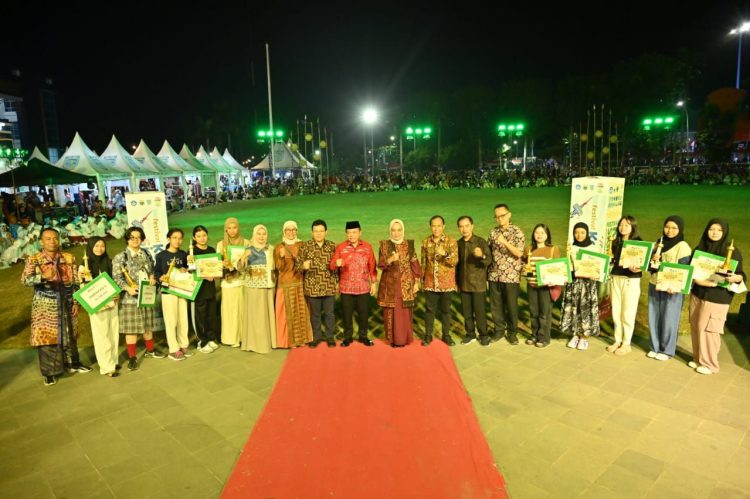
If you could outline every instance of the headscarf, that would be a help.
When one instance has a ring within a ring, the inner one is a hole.
[[[400,224],[403,230],[402,235],[400,239],[396,239],[390,238],[391,242],[397,245],[403,243],[405,234],[405,227],[403,221],[399,219],[394,219],[390,222],[389,227],[389,236],[391,230],[396,223]]]
[[[695,249],[721,256],[725,256],[727,251],[729,236],[729,226],[727,221],[719,218],[713,218],[708,222],[699,242]],[[722,226],[723,233],[722,238],[718,241],[712,241],[708,236],[708,232],[710,227],[715,224]]]
[[[249,247],[250,253],[248,257],[248,264],[253,265],[266,265],[267,261],[266,250],[268,247],[268,243],[262,247],[258,247],[259,245],[256,238],[260,229],[264,229],[268,232],[265,226],[260,223],[253,228],[251,243]]]
[[[675,223],[678,227],[678,234],[672,238],[668,237],[663,232],[663,237],[662,242],[663,246],[662,248],[662,252],[666,252],[684,240],[684,236],[683,232],[684,228],[684,220],[678,216],[674,215],[666,218],[663,224],[663,227],[670,221]],[[657,244],[659,242],[657,239]]]
[[[86,252],[88,259],[88,263],[92,278],[93,277],[97,277],[102,272],[106,272],[111,275],[112,273],[112,263],[106,251],[106,243],[103,237],[95,236],[88,239],[87,243]],[[93,251],[94,246],[99,242],[97,241],[103,241],[105,244],[105,252],[100,256],[95,255]]]
[[[593,244],[590,238],[589,232],[589,228],[587,224],[582,222],[574,224],[573,233],[573,245],[580,247],[587,247]],[[575,231],[579,228],[583,228],[586,232],[586,239],[580,243],[575,237]]]
[[[288,228],[298,229],[297,223],[293,221],[288,221],[283,224],[282,235],[284,244],[289,245],[293,245],[300,241],[300,239],[296,237],[296,235],[294,239],[287,239],[285,232]]]
[[[224,224],[223,247],[225,250],[231,245],[242,245],[243,239],[239,230],[239,222],[237,218],[231,217],[226,219]],[[236,223],[238,227],[238,231],[237,238],[232,240],[228,237],[227,232],[228,225],[232,223]]]
[[[251,246],[257,248],[262,248],[264,249],[268,247],[268,240],[264,246],[260,247],[258,242],[257,241],[258,230],[262,229],[266,230],[267,235],[268,234],[268,230],[267,229],[264,225],[260,224],[259,224],[255,226],[254,226],[252,234],[251,242]]]

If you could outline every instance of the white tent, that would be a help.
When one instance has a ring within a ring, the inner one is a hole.
[[[132,155],[134,159],[152,169],[157,171],[161,177],[176,177],[181,178],[183,174],[182,170],[177,165],[169,165],[159,159],[146,144],[144,140],[141,140],[138,146]]]
[[[199,181],[202,173],[195,167],[184,160],[172,147],[166,139],[161,149],[156,155],[159,161],[165,164],[172,169],[178,169],[182,171],[181,177],[182,176],[184,184],[184,199],[188,200],[188,192],[187,183],[188,179],[197,180]]]
[[[207,185],[216,187],[218,183],[218,174],[215,167],[208,166],[195,157],[186,144],[184,144],[179,154],[182,159],[199,171],[202,177],[201,181]]]
[[[135,192],[139,190],[138,180],[145,178],[156,178],[160,175],[156,169],[147,164],[141,163],[131,156],[113,135],[109,144],[105,150],[100,156],[101,160],[121,170],[129,170],[131,173],[131,192]]]
[[[46,156],[39,150],[37,146],[35,146],[30,156],[27,161],[35,158],[49,164],[52,164]]]
[[[274,164],[275,170],[283,170],[287,171],[296,170],[301,170],[308,173],[317,168],[308,161],[298,152],[293,152],[287,143],[276,143],[273,145],[274,157]],[[271,167],[270,163],[271,159],[270,153],[258,164],[250,169],[256,170],[270,171]]]
[[[78,133],[76,133],[73,140],[68,148],[58,161],[55,166],[86,175],[95,176],[97,180],[99,194],[99,198],[103,201],[109,197],[109,194],[105,188],[107,183],[118,185],[128,185],[132,174],[128,171],[124,171],[101,160],[84,142]]]
[[[221,155],[216,146],[211,153],[211,156],[215,161],[221,159],[224,164],[228,165],[239,178],[240,184],[244,186],[246,183],[246,176],[249,176],[249,172],[236,161],[229,152],[228,149],[225,149],[224,155]]]

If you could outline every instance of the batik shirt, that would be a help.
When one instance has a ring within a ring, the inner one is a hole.
[[[458,245],[456,240],[444,234],[436,242],[431,235],[423,241],[421,247],[421,255],[423,274],[423,288],[426,291],[439,292],[452,292],[457,290],[455,274],[455,268],[458,262]],[[444,250],[444,255],[439,254],[438,249]]]
[[[336,248],[334,243],[327,240],[323,241],[322,245],[318,245],[314,240],[309,240],[304,242],[301,246],[295,262],[295,270],[303,273],[303,287],[305,296],[316,297],[334,296],[338,291],[338,273],[329,267]],[[306,270],[303,266],[305,261],[310,261],[310,268]]]
[[[513,224],[509,224],[507,228],[495,227],[489,232],[488,242],[492,256],[492,261],[489,268],[488,276],[488,280],[493,282],[514,283],[520,283],[521,271],[523,267],[522,259],[513,255],[505,246],[497,241],[498,235],[502,233],[503,237],[514,247],[522,252],[525,245],[525,237],[521,229],[517,226]]]

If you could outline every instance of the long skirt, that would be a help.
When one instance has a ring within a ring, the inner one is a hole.
[[[724,332],[724,326],[729,308],[729,304],[719,304],[703,300],[692,294],[690,298],[689,313],[693,353],[693,360],[701,366],[708,367],[714,374],[720,371],[718,356],[721,345],[721,337]]]
[[[383,307],[384,326],[386,339],[390,344],[400,346],[407,345],[413,342],[413,329],[412,325],[413,317],[413,309],[404,307],[400,291],[396,297],[396,307]]]
[[[581,337],[595,336],[599,335],[599,315],[597,282],[589,279],[574,279],[572,283],[568,283],[565,287],[565,292],[563,300],[560,327],[561,333],[571,335],[577,335]]]
[[[313,341],[312,328],[307,305],[303,291],[302,282],[282,285],[276,290],[276,328],[277,344],[279,348],[288,348],[292,346],[300,346]]]
[[[246,316],[244,294],[245,286],[237,287],[221,287],[221,342],[226,345],[236,345],[240,343],[240,335]]]
[[[247,287],[244,291],[244,304],[248,319],[244,321],[241,333],[241,349],[245,351],[253,351],[259,353],[269,353],[272,348],[276,348],[276,329],[274,307],[274,288],[251,288]]]
[[[651,347],[652,351],[665,354],[671,357],[675,355],[681,313],[684,297],[681,293],[670,294],[664,291],[657,291],[655,284],[649,284],[648,297],[649,295],[648,311]]]
[[[140,335],[147,331],[152,333],[154,320],[154,309],[150,307],[138,307],[136,303],[124,303],[121,298],[119,308],[119,333],[126,335]]]
[[[104,375],[114,373],[116,369],[118,354],[119,330],[119,319],[117,306],[115,305],[101,310],[89,316],[96,358],[99,366],[100,374]]]

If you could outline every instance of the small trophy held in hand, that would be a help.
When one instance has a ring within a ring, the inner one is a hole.
[[[127,283],[128,283],[128,286],[136,290],[136,292],[138,291],[138,287],[133,279],[130,275],[127,269],[128,268],[123,267],[122,269],[122,273],[125,278]]]
[[[731,264],[733,252],[735,248],[733,245],[733,239],[732,239],[727,249],[727,254],[724,262],[716,273],[723,276],[728,276],[734,273],[732,269]]]
[[[650,261],[650,268],[655,271],[658,270],[661,262],[661,254],[663,246],[664,246],[663,241],[663,235],[657,243]]]
[[[526,264],[524,268],[525,276],[528,277],[532,277],[534,274],[534,267],[531,262],[532,251],[531,247],[529,247],[527,252],[526,259]]]
[[[196,269],[195,261],[194,256],[194,248],[192,242],[191,242],[189,247],[188,262],[188,271],[195,271]]]
[[[83,271],[81,276],[81,280],[84,282],[88,282],[92,280],[92,275],[89,266],[89,259],[86,253],[84,253],[82,258],[83,262]]]
[[[176,257],[173,257],[170,261],[170,263],[166,273],[162,276],[167,278],[161,282],[162,286],[167,287],[169,288],[172,271],[174,270],[176,263]]]

